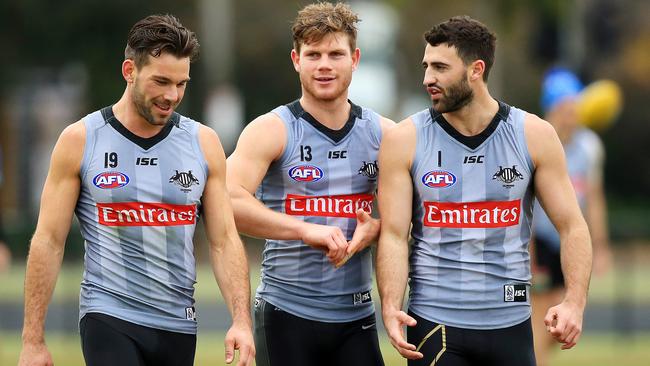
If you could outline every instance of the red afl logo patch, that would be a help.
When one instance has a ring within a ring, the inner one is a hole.
[[[323,171],[319,167],[311,165],[299,165],[291,168],[288,172],[288,174],[293,180],[301,182],[314,182],[320,180],[323,176]]]
[[[456,177],[451,173],[447,171],[439,170],[427,172],[422,178],[422,183],[428,187],[433,188],[443,188],[451,186],[456,183]]]
[[[103,189],[110,189],[119,188],[125,186],[129,183],[130,179],[126,174],[119,172],[104,172],[97,175],[93,178],[93,184],[97,187]]]

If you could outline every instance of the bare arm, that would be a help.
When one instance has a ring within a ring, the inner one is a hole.
[[[373,218],[366,212],[361,209],[357,211],[357,220],[354,234],[348,245],[346,257],[335,265],[336,267],[340,267],[356,253],[366,248],[378,239],[381,224],[380,219]],[[395,127],[395,122],[384,117],[381,117],[380,124],[382,136],[385,136],[388,130]]]
[[[534,178],[536,194],[551,221],[560,235],[562,270],[565,278],[566,292],[562,303],[549,309],[545,321],[552,335],[563,344],[562,349],[570,348],[577,343],[582,329],[582,319],[586,301],[590,277],[592,260],[591,244],[588,229],[577,202],[575,194],[568,175],[565,158],[560,141],[552,127],[544,121],[533,115],[528,115],[526,121],[526,137],[530,153],[536,168]]]
[[[239,231],[247,235],[269,239],[288,240],[300,240],[313,247],[328,251],[328,258],[335,264],[346,256],[347,241],[340,228],[331,226],[319,225],[308,223],[285,214],[276,212],[268,208],[253,195],[267,172],[270,164],[281,156],[286,144],[286,130],[283,123],[275,114],[269,113],[258,118],[249,124],[241,134],[236,149],[228,159],[227,181],[234,212],[235,220]]]
[[[238,365],[252,365],[255,353],[254,343],[252,333],[252,321],[250,315],[250,288],[249,269],[245,251],[234,222],[232,209],[225,182],[226,174],[225,156],[217,134],[207,127],[202,126],[199,135],[200,141],[208,166],[208,175],[202,200],[206,232],[210,250],[210,259],[216,280],[231,314],[233,323],[226,336],[225,342],[226,352],[226,362],[231,363],[234,358],[234,350],[240,349],[240,356]]]
[[[80,189],[79,173],[85,141],[85,127],[82,122],[77,122],[63,131],[53,151],[49,171],[43,188],[38,223],[30,247],[26,270],[24,296],[25,309],[22,339],[23,343],[19,364],[24,365],[29,364],[48,365],[53,363],[45,345],[44,332],[44,325],[48,307],[60,268],[64,251],[65,241],[70,228],[72,217]]]
[[[412,182],[410,174],[410,168],[415,148],[415,129],[411,121],[407,120],[388,132],[382,140],[379,157],[379,166],[380,170],[378,194],[379,208],[382,219],[381,232],[378,245],[376,270],[378,286],[382,305],[382,315],[387,333],[392,344],[402,356],[411,359],[418,359],[423,357],[421,353],[415,351],[416,347],[406,342],[404,335],[404,325],[415,326],[415,320],[402,311],[404,297],[408,276],[408,239],[412,210]]]
[[[587,203],[585,217],[588,225],[592,240],[594,255],[593,269],[595,274],[603,274],[610,267],[611,255],[609,245],[609,233],[607,219],[607,207],[603,183],[603,151],[602,146],[599,146],[599,151],[592,167],[592,173],[589,177],[587,191]]]

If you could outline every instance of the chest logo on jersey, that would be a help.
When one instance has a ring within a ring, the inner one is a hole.
[[[177,170],[175,170],[175,174],[169,178],[169,183],[171,183],[181,187],[183,192],[189,192],[190,190],[189,188],[194,185],[199,185],[199,180],[193,174],[191,170],[187,172],[180,172]]]
[[[97,175],[93,178],[93,184],[97,187],[101,189],[111,189],[123,187],[127,185],[130,181],[129,177],[125,174],[120,172],[104,172]]]
[[[301,165],[292,167],[288,172],[288,175],[294,180],[300,182],[314,182],[318,181],[323,178],[324,174],[322,170],[318,167],[313,165]]]
[[[107,226],[170,226],[191,225],[196,222],[196,204],[182,205],[159,203],[127,202],[119,203],[97,203],[98,215],[98,223]]]
[[[423,225],[429,227],[462,228],[493,228],[514,226],[520,223],[520,199],[510,201],[461,202],[423,202],[424,214],[423,221]]]
[[[513,165],[512,168],[508,167],[504,168],[501,166],[499,166],[499,170],[493,175],[492,179],[502,181],[500,182],[506,183],[503,187],[513,187],[512,183],[518,180],[523,180],[524,176],[516,169],[516,165]]]
[[[358,175],[359,174],[363,175],[370,179],[376,179],[378,174],[378,168],[377,163],[376,161],[372,162],[368,162],[364,161],[361,167],[358,171]]]
[[[355,218],[357,209],[361,209],[371,214],[372,209],[373,195],[369,194],[336,195],[334,196],[306,196],[287,194],[285,201],[285,213],[289,215],[304,216],[315,216],[336,217]]]
[[[444,188],[449,187],[455,184],[457,180],[456,176],[450,172],[443,170],[436,170],[426,173],[422,178],[422,183],[426,186],[432,188]]]

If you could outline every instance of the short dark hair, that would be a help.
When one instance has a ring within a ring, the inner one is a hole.
[[[172,15],[167,14],[165,15],[151,15],[137,22],[131,29],[128,36],[127,45],[125,49],[125,59],[133,59],[137,68],[144,66],[148,63],[148,56],[158,57],[163,53],[169,53],[179,58],[189,57],[190,61],[194,61],[198,55],[199,45],[195,33],[185,27]]]
[[[443,43],[456,48],[459,56],[467,66],[474,61],[479,59],[485,61],[485,71],[483,75],[483,80],[487,81],[490,70],[494,62],[496,43],[496,36],[482,23],[468,16],[456,16],[435,26],[424,34],[424,39],[432,46],[436,46]]]
[[[342,3],[333,4],[328,2],[318,2],[307,6],[300,10],[292,25],[292,31],[295,51],[300,51],[301,44],[308,44],[322,40],[326,35],[341,32],[347,34],[349,39],[351,50],[356,49],[356,44],[357,32],[356,23],[360,21],[358,15],[352,11],[349,5]]]

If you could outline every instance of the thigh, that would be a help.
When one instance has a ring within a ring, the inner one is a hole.
[[[99,319],[91,313],[84,316],[80,323],[80,330],[82,350],[86,365],[91,366],[111,366],[115,365],[134,366],[145,366],[145,361],[135,341],[130,337],[104,321]]]
[[[152,329],[152,333],[147,340],[147,350],[144,355],[148,365],[173,366],[190,366],[194,365],[195,352],[196,348],[196,335],[173,332],[155,329]]]
[[[426,320],[409,311],[409,315],[415,318],[417,322],[416,326],[407,328],[407,341],[417,347],[418,351],[424,355],[423,359],[407,361],[409,366],[470,366],[471,364],[463,346],[463,335],[461,329],[450,327]]]
[[[333,365],[345,366],[349,365],[362,366],[383,366],[384,364],[379,345],[375,315],[370,316],[353,322],[337,324],[341,329],[341,336],[337,337],[340,341],[335,354]]]
[[[273,305],[260,298],[255,298],[254,316],[255,320],[254,329],[256,352],[256,366],[291,366],[318,365],[323,360],[314,349],[320,335],[312,331],[310,321],[300,318],[281,310]]]
[[[522,323],[511,327],[490,331],[488,335],[489,348],[488,353],[485,358],[491,360],[490,365],[499,366],[536,366],[532,331],[530,318]]]

